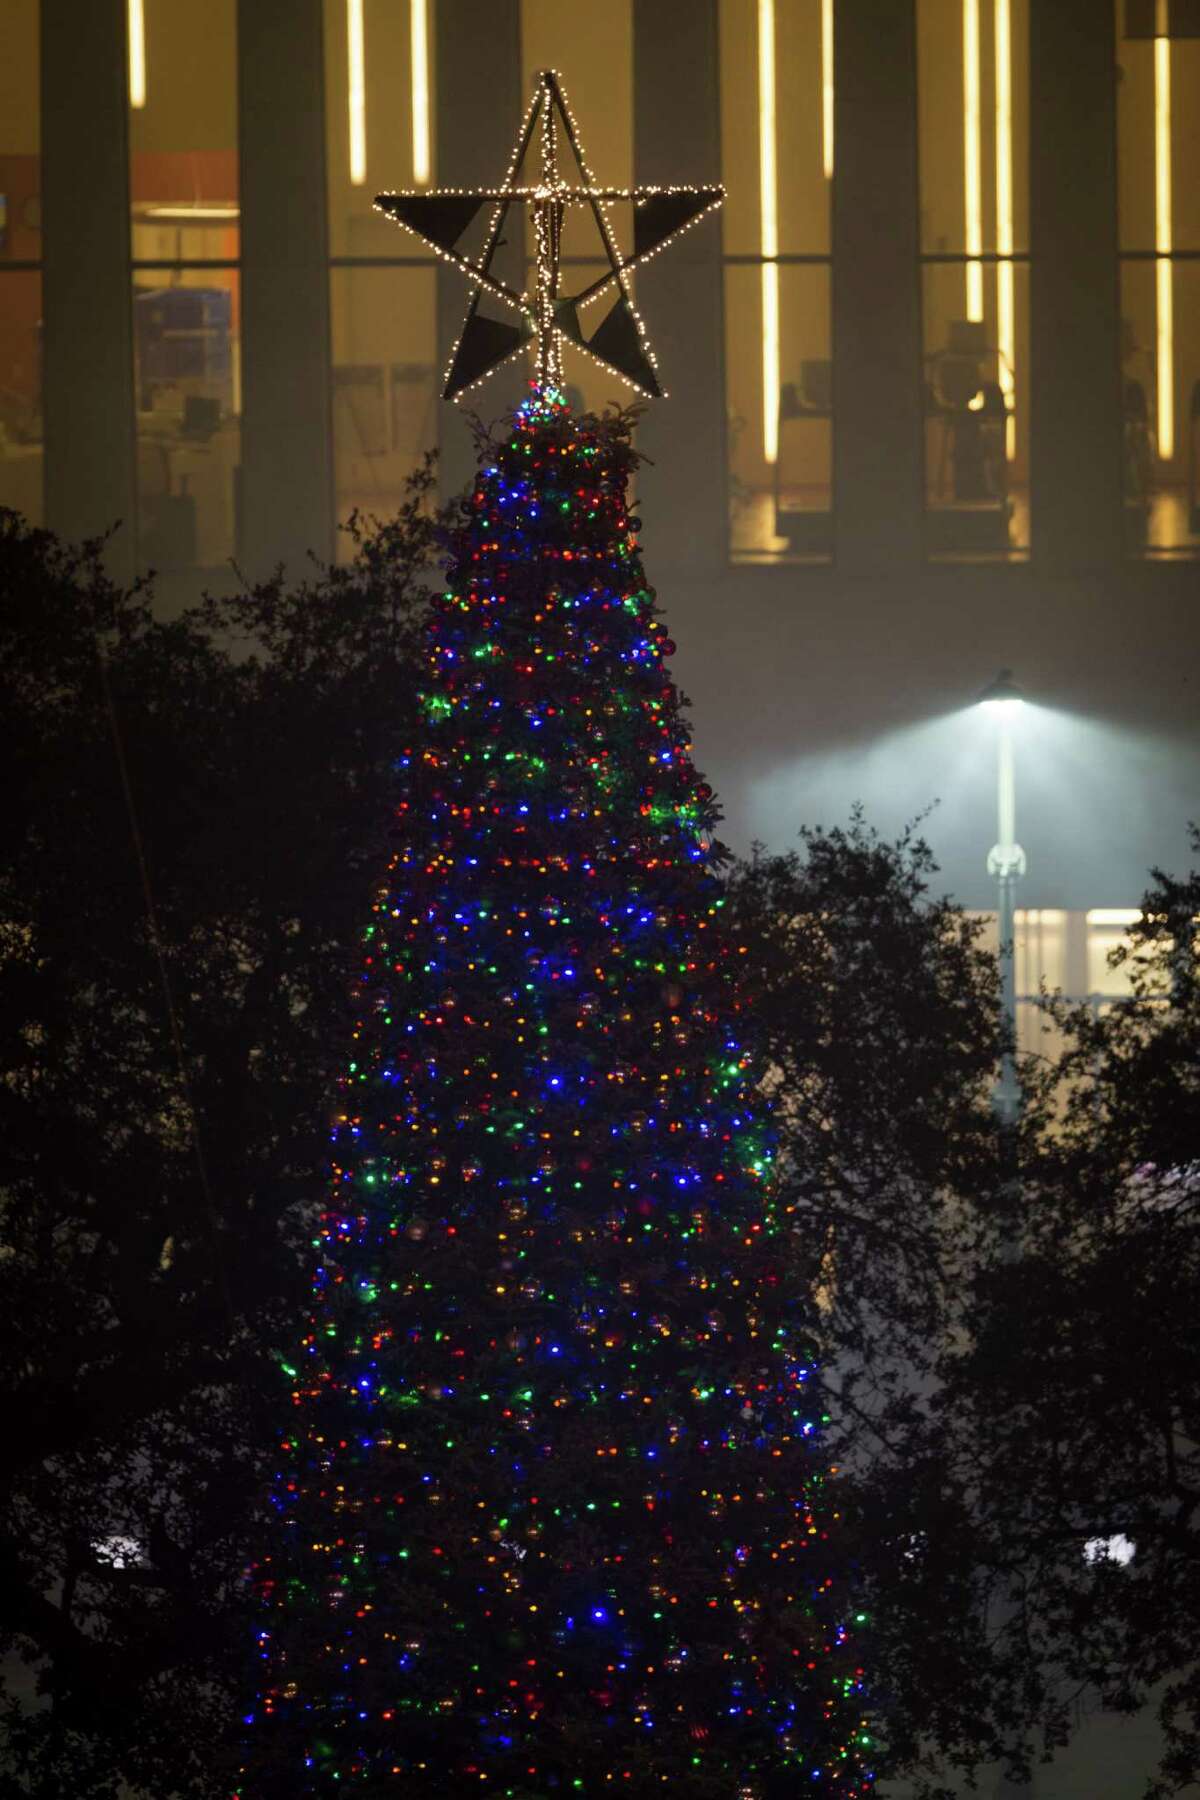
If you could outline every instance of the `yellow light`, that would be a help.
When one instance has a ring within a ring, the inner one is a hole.
[[[352,185],[364,185],[367,173],[365,75],[363,0],[347,0],[348,104],[349,139],[349,178]]]
[[[1089,926],[1129,926],[1137,923],[1142,917],[1141,908],[1092,908],[1086,912],[1086,921]]]
[[[776,124],[775,15],[774,0],[758,0],[758,55],[761,244],[762,257],[763,415],[763,450],[765,461],[774,465],[778,456],[778,425],[780,373],[778,251]]]
[[[821,27],[822,117],[822,156],[824,178],[831,179],[834,172],[834,33],[833,0],[822,0]]]
[[[144,0],[128,0],[127,14],[129,99],[131,107],[140,108],[145,107],[147,94]]]
[[[1158,34],[1154,43],[1155,152],[1156,272],[1157,451],[1162,460],[1172,459],[1175,453],[1172,253],[1173,246],[1171,142],[1171,79],[1170,40],[1166,35],[1165,6],[1161,0],[1158,9]]]
[[[979,0],[963,0],[964,172],[965,240],[968,258],[978,258],[982,253],[982,175],[980,39]],[[966,309],[968,320],[979,321],[984,317],[982,263],[976,260],[968,260],[966,274]]]
[[[1014,248],[1011,9],[1011,0],[995,0],[994,15],[996,82],[995,127],[997,250],[999,257],[1011,259]],[[1015,296],[1014,269],[1011,260],[1001,260],[997,266],[997,333],[999,385],[1006,404],[1006,456],[1011,461],[1015,454]]]
[[[240,208],[238,204],[198,203],[194,205],[180,204],[153,204],[144,209],[146,218],[163,219],[184,222],[200,221],[205,222],[234,220],[240,217]]]
[[[410,0],[411,86],[413,173],[417,186],[427,185],[431,176],[428,28],[428,0]]]

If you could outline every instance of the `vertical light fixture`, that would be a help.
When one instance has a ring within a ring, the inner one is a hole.
[[[963,0],[964,181],[965,241],[968,260],[966,270],[966,311],[968,319],[979,321],[984,317],[983,273],[982,263],[976,259],[982,255],[982,145],[979,0]]]
[[[367,169],[364,28],[363,0],[347,0],[347,58],[348,66],[347,89],[349,138],[349,179],[355,186],[365,184]]]
[[[414,182],[419,186],[427,185],[431,177],[431,154],[428,28],[428,0],[410,0],[412,152]]]
[[[1173,310],[1173,268],[1171,258],[1173,247],[1171,143],[1171,48],[1166,0],[1157,0],[1154,54],[1156,315],[1157,413],[1157,445],[1159,458],[1169,461],[1175,453]]]
[[[127,0],[127,17],[129,101],[132,108],[143,108],[146,103],[147,90],[146,75],[146,52],[144,0]]]
[[[776,133],[775,0],[758,0],[758,58],[762,309],[763,401],[762,433],[764,458],[769,465],[777,462],[780,372],[778,237]]]
[[[824,179],[831,179],[834,172],[834,0],[822,0],[821,15],[822,132],[822,159]]]
[[[1014,247],[1011,0],[994,0],[995,69],[995,126],[997,293],[998,382],[1006,405],[1006,455],[1010,461],[1015,453],[1015,303],[1013,253]]]

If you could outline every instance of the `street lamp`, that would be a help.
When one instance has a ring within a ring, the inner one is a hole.
[[[1007,1044],[1002,1058],[995,1106],[1002,1125],[1015,1125],[1020,1107],[1015,1060],[1016,1002],[1015,969],[1015,882],[1026,872],[1026,855],[1016,840],[1013,723],[1025,699],[1008,669],[1003,669],[992,683],[979,695],[979,703],[997,719],[997,840],[987,857],[987,870],[997,881],[998,905],[999,963],[1001,982],[1001,1017],[1006,1029]]]

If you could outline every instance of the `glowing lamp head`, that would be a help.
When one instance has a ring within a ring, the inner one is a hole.
[[[1024,703],[1025,697],[1013,679],[1012,671],[1006,668],[1001,670],[997,676],[979,695],[977,703],[1002,715],[1011,715]]]

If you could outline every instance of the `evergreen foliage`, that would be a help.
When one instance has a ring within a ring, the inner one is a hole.
[[[354,1048],[335,1128],[336,1182],[322,1226],[311,1326],[291,1367],[295,1399],[283,1426],[277,1548],[263,1564],[265,1696],[244,1794],[540,1795],[679,1792],[694,1800],[869,1791],[857,1654],[812,1381],[811,1301],[789,1270],[790,1213],[773,1198],[771,1133],[757,1089],[739,944],[725,923],[713,797],[693,766],[667,636],[642,568],[626,488],[635,464],[628,415],[575,417],[553,394],[536,392],[484,450],[432,621],[425,721],[406,756],[393,859],[368,928]]]

